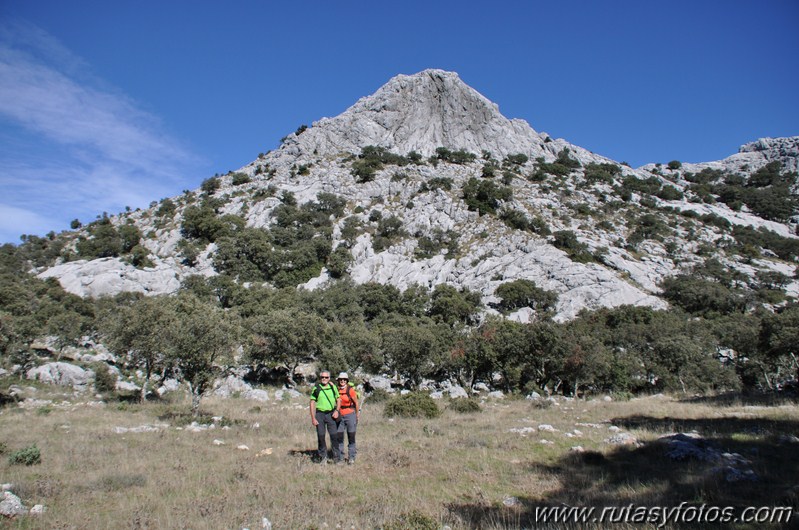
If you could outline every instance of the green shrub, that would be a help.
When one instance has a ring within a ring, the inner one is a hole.
[[[621,168],[615,164],[605,163],[601,164],[591,163],[585,166],[585,171],[584,176],[587,181],[591,183],[600,182],[604,182],[609,184],[613,183],[615,177],[621,174]]]
[[[406,157],[394,154],[382,147],[372,146],[367,146],[363,148],[357,160],[352,164],[352,172],[357,182],[363,183],[372,181],[377,171],[383,169],[384,165],[393,165],[404,166],[412,162]]]
[[[29,466],[39,464],[41,463],[41,454],[39,449],[35,444],[28,447],[14,452],[9,455],[8,459],[9,465],[22,465]]]
[[[458,243],[459,233],[449,230],[445,232],[439,228],[435,228],[430,236],[422,236],[418,238],[418,245],[414,255],[416,259],[428,259],[440,254],[443,249],[446,248],[448,257],[454,256],[459,251]]]
[[[661,189],[657,191],[655,195],[659,198],[663,200],[682,200],[684,196],[682,192],[675,187],[670,185],[664,185]]]
[[[239,172],[231,174],[232,179],[231,180],[232,185],[237,186],[245,184],[251,182],[251,178],[247,174]]]
[[[175,214],[176,210],[176,205],[171,199],[167,198],[162,201],[157,211],[156,212],[156,216],[160,218],[163,217],[167,217],[171,218]]]
[[[385,405],[384,414],[387,417],[395,417],[412,418],[416,417],[435,418],[439,416],[441,412],[436,403],[430,395],[422,392],[414,392],[405,395],[391,398]]]
[[[369,402],[374,403],[380,403],[388,401],[391,395],[385,390],[381,388],[375,388],[372,392],[368,394],[367,398]]]
[[[671,160],[667,165],[668,169],[672,170],[676,170],[681,168],[682,166],[681,162],[677,160]]]
[[[453,181],[451,178],[443,177],[435,177],[430,179],[426,182],[422,184],[419,190],[420,192],[433,191],[437,189],[442,189],[446,191],[450,191],[452,187]]]
[[[100,393],[113,392],[116,390],[117,377],[109,368],[107,364],[103,363],[98,363],[94,366],[95,378],[94,383],[96,391]]]
[[[506,312],[515,310],[524,307],[529,307],[538,311],[549,311],[555,308],[558,301],[558,297],[557,293],[537,287],[534,281],[523,279],[516,280],[504,283],[495,289],[495,295],[501,299],[499,306],[501,310]]]
[[[505,161],[505,165],[522,165],[528,162],[529,158],[523,154],[515,154],[506,156]]]
[[[403,514],[390,521],[383,526],[384,530],[437,530],[442,527],[435,519],[415,510],[408,513]]]
[[[220,187],[220,179],[217,177],[213,177],[204,180],[201,185],[201,190],[207,194],[210,195],[214,194]]]
[[[487,180],[480,180],[476,178],[470,178],[463,188],[463,198],[469,210],[473,211],[477,211],[482,215],[487,213],[494,214],[501,201],[508,201],[512,199],[512,190],[508,187],[496,185],[493,181]]]
[[[453,399],[448,403],[447,409],[455,412],[462,413],[472,413],[479,412],[482,410],[479,404],[476,400],[472,399]]]
[[[594,260],[586,245],[578,240],[574,232],[567,230],[562,230],[554,233],[553,245],[567,252],[572,260],[581,263],[587,263]]]
[[[477,157],[475,154],[467,152],[463,150],[452,151],[444,147],[438,147],[436,150],[436,158],[442,161],[460,165],[474,161]]]

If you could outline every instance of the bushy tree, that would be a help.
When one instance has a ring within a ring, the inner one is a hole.
[[[249,349],[249,357],[252,361],[272,367],[281,367],[287,370],[288,385],[295,386],[294,374],[300,363],[314,358],[321,353],[327,331],[327,325],[320,317],[302,310],[290,309],[272,311],[262,315],[255,316],[246,323],[246,328],[251,334]]]
[[[799,305],[793,305],[783,309],[778,312],[763,319],[760,335],[760,346],[766,357],[771,361],[773,366],[784,366],[791,367],[794,371],[794,380],[799,382],[799,343]],[[779,372],[774,376],[779,377]]]
[[[481,298],[479,293],[471,291],[467,288],[458,289],[450,285],[444,284],[439,284],[435,288],[432,294],[431,301],[431,306],[428,312],[430,316],[449,325],[453,325],[457,323],[466,324],[473,323],[475,318],[481,307]]]
[[[386,364],[390,370],[408,379],[412,385],[417,386],[423,377],[430,376],[436,372],[446,352],[446,342],[443,337],[446,330],[440,328],[432,321],[428,319],[416,319],[398,315],[394,315],[389,319],[382,321],[377,329],[381,342]]]
[[[742,292],[725,286],[718,282],[696,277],[692,275],[679,275],[662,280],[661,285],[664,297],[671,302],[689,312],[704,315],[719,314],[723,315],[738,312],[743,312],[746,307],[746,300]]]
[[[166,369],[166,358],[165,353],[177,315],[174,311],[174,307],[165,296],[143,297],[129,305],[119,307],[106,318],[104,325],[104,342],[113,350],[121,354],[127,354],[132,367],[143,369],[144,377],[141,387],[140,401],[144,403],[148,390],[148,382],[155,371]]]
[[[190,295],[184,294],[170,299],[175,318],[174,323],[170,328],[165,348],[168,361],[175,369],[181,380],[187,383],[192,395],[192,414],[198,416],[201,399],[215,377],[221,374],[232,362],[232,349],[237,342],[239,331],[236,322],[220,308],[203,302]]]
[[[510,187],[499,186],[490,180],[485,180],[474,178],[470,178],[463,188],[463,198],[469,210],[473,211],[477,211],[482,215],[488,213],[494,215],[501,201],[508,201],[512,199],[512,191]]]
[[[499,306],[503,311],[512,311],[524,307],[529,307],[538,312],[545,314],[554,310],[558,301],[558,297],[557,293],[539,288],[534,281],[523,279],[519,279],[501,284],[495,291],[495,295],[501,298]]]

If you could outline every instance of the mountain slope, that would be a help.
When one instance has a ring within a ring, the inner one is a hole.
[[[389,283],[403,289],[417,284],[428,288],[443,283],[478,291],[486,303],[496,302],[495,288],[514,279],[528,279],[559,295],[558,319],[569,319],[582,309],[631,304],[665,308],[658,282],[713,257],[753,280],[759,270],[794,276],[797,213],[786,203],[792,216],[766,219],[753,213],[748,203],[731,207],[717,200],[715,192],[743,190],[752,176],[777,161],[796,192],[795,170],[799,159],[799,137],[758,140],[723,161],[691,165],[649,165],[635,170],[566,142],[537,133],[522,120],[507,120],[497,107],[450,72],[429,70],[410,76],[398,76],[336,117],[323,119],[286,137],[280,147],[233,173],[204,182],[200,189],[144,210],[110,218],[114,227],[135,226],[142,234],[140,246],[148,252],[150,262],[135,268],[122,257],[81,260],[80,243],[98,238],[90,226],[75,235],[65,254],[74,259],[40,271],[40,277],[56,277],[68,291],[88,297],[133,290],[153,294],[175,291],[185,277],[226,272],[242,281],[299,282],[311,288],[330,282],[331,256],[345,257],[347,274],[355,281]],[[743,236],[733,229],[736,225],[767,229],[778,239],[755,257],[741,254]],[[314,205],[305,214],[324,212],[328,218],[302,225],[303,205]],[[523,321],[536,317],[529,307],[512,316]],[[762,192],[783,185],[774,172]],[[332,197],[339,201],[333,210],[318,206]],[[767,248],[779,244],[790,250],[776,253]],[[789,293],[799,293],[796,281],[787,286]],[[201,224],[218,226],[213,230],[197,229]]]

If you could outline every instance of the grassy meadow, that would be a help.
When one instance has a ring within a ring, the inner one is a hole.
[[[194,432],[188,430],[190,399],[176,394],[162,401],[139,404],[110,399],[102,403],[90,394],[65,394],[40,386],[23,394],[41,401],[7,405],[0,410],[0,482],[14,484],[13,490],[27,506],[46,505],[45,514],[0,521],[1,527],[61,529],[261,529],[266,516],[274,529],[348,528],[545,528],[534,519],[534,507],[564,504],[587,506],[655,505],[674,506],[684,502],[722,506],[799,506],[799,445],[786,437],[799,435],[799,407],[793,402],[750,402],[739,397],[694,399],[654,396],[621,401],[559,399],[555,406],[515,399],[484,401],[477,413],[460,413],[447,409],[447,400],[437,402],[445,412],[437,419],[394,419],[383,417],[383,404],[366,402],[358,432],[359,458],[354,466],[319,465],[311,460],[316,443],[305,398],[261,403],[240,399],[205,398],[201,406],[207,422],[216,415],[216,428]],[[726,482],[707,462],[670,460],[658,438],[666,433],[696,431],[725,451],[739,453],[749,459],[758,481]],[[9,454],[34,444],[41,450],[40,465],[11,465]],[[605,441],[618,433],[629,433],[638,444],[617,445]],[[158,429],[146,432],[120,431],[144,426]]]

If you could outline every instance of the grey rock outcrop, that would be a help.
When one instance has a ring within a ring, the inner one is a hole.
[[[94,373],[89,370],[85,370],[78,366],[62,362],[52,362],[30,369],[26,374],[27,379],[34,380],[38,380],[44,383],[53,384],[63,386],[70,386],[77,389],[83,389],[94,377]]]

